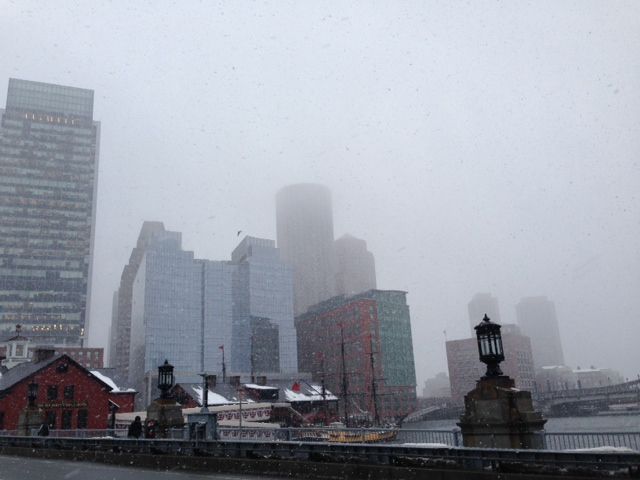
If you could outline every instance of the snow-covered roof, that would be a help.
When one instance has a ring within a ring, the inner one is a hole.
[[[308,384],[300,384],[300,391],[295,393],[292,389],[283,388],[286,400],[290,402],[309,401],[337,400],[336,396],[332,394],[329,390],[325,389],[325,397],[322,396],[322,388],[320,385]]]
[[[215,405],[222,405],[234,403],[234,402],[227,399],[221,395],[211,390],[208,390],[208,406]],[[202,386],[192,385],[191,388],[196,396],[196,400],[201,406],[203,402],[203,390]]]
[[[264,390],[276,390],[279,388],[277,387],[269,386],[265,385],[261,385],[249,383],[250,384],[244,384],[245,388]]]
[[[112,388],[112,393],[116,393],[135,392],[135,390],[130,388],[126,389],[120,389],[111,378],[103,374],[96,370],[92,370],[89,372],[100,380],[108,385]]]

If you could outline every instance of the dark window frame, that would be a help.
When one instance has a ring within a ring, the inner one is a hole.
[[[55,411],[50,410],[45,413],[46,422],[50,429],[56,429],[57,425],[56,423],[57,421],[57,416]]]
[[[63,399],[68,400],[73,400],[75,395],[75,386],[73,385],[68,385],[64,387]]]
[[[88,413],[89,413],[87,409],[79,409],[77,413],[77,429],[87,429],[88,425]]]
[[[57,400],[58,398],[58,389],[57,385],[48,385],[47,388],[47,399],[50,400]]]
[[[72,424],[73,412],[70,410],[64,410],[62,411],[61,420],[61,429],[65,430],[69,430],[72,429]]]

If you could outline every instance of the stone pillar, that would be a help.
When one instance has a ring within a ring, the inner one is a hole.
[[[184,420],[182,412],[182,406],[173,400],[160,398],[153,401],[147,409],[147,414],[146,423],[151,420],[155,422],[155,438],[169,438],[169,429],[176,428],[184,428]]]
[[[476,388],[468,393],[465,397],[465,410],[458,425],[461,429],[464,447],[489,448],[534,449],[544,449],[543,427],[546,421],[538,411],[534,411],[530,392],[516,389],[514,380],[507,376],[501,375],[490,377],[482,377],[478,382]]]

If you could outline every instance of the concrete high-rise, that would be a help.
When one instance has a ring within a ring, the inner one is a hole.
[[[308,307],[334,296],[335,290],[333,251],[333,243],[334,239],[331,194],[325,186],[314,184],[297,184],[284,187],[277,193],[276,200],[277,234],[277,244],[282,259],[293,268],[294,282],[294,310],[296,315],[304,313]]]
[[[564,359],[558,323],[554,303],[543,296],[523,298],[516,306],[517,322],[524,334],[531,338],[534,361],[537,369],[545,366],[557,366],[564,365]]]
[[[373,254],[367,250],[367,246],[366,241],[347,234],[334,241],[334,250],[336,294],[348,295],[352,295],[370,290],[376,289],[376,281],[375,262]]]
[[[469,321],[470,329],[472,336],[475,337],[475,332],[474,327],[480,323],[486,313],[495,323],[501,323],[498,299],[489,293],[476,293],[468,304]]]
[[[0,110],[2,118],[0,129],[0,331],[12,330],[19,323],[26,335],[40,343],[79,345],[85,344],[88,329],[95,219],[100,125],[93,118],[94,91],[90,90],[10,78],[5,110]]]
[[[167,236],[179,239],[180,233],[165,231],[164,225],[160,222],[145,221],[139,234],[136,246],[132,251],[128,264],[124,267],[121,277],[119,289],[114,293],[111,331],[110,358],[109,366],[115,369],[116,377],[120,382],[128,378],[129,365],[130,332],[131,324],[133,283],[147,247],[155,238]]]

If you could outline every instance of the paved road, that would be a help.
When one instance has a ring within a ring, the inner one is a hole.
[[[277,480],[273,477],[262,477],[226,474],[204,474],[166,471],[159,471],[113,466],[83,462],[77,462],[35,459],[22,457],[0,456],[0,480],[204,480],[208,479],[217,480]]]

